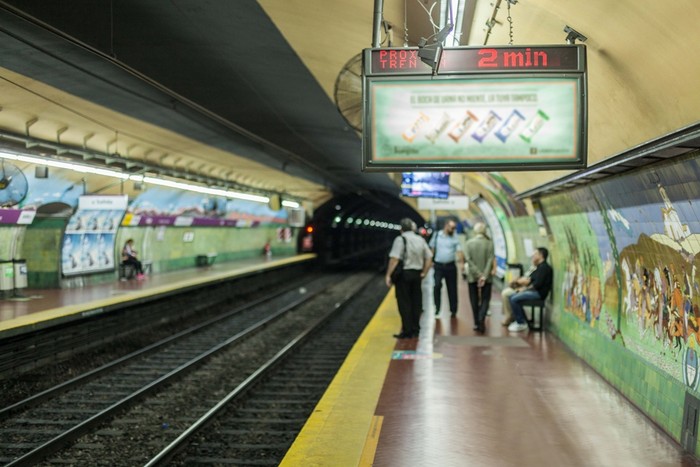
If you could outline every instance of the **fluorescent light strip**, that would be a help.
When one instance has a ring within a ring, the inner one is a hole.
[[[124,180],[128,179],[129,175],[121,173],[116,171],[87,166],[41,158],[0,152],[0,158],[46,166],[66,169],[82,173],[87,173],[100,175],[117,178]]]
[[[300,207],[300,203],[293,201],[287,200],[283,200],[281,203],[282,206],[292,208],[298,208]]]
[[[130,175],[111,170],[89,166],[41,158],[14,154],[10,153],[0,152],[0,158],[39,165],[59,168],[84,173],[93,174],[116,178],[123,180],[129,180],[163,186],[206,194],[265,203],[271,201],[268,197],[205,187],[140,175]]]
[[[267,203],[271,200],[268,197],[237,192],[192,185],[179,182],[151,177],[143,177],[142,181],[146,183],[190,191],[224,197]]]

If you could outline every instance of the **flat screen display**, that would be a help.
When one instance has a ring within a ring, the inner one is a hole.
[[[412,197],[435,198],[446,199],[449,195],[449,172],[431,172],[427,173],[415,172],[404,172],[402,176],[401,190],[403,196]]]
[[[576,169],[585,167],[587,158],[587,88],[585,48],[580,45],[562,46],[494,47],[468,47],[444,49],[439,67],[426,73],[415,49],[366,49],[363,74],[363,171],[480,171]]]
[[[582,110],[578,104],[582,89],[579,77],[553,76],[511,77],[507,79],[479,78],[442,80],[402,79],[369,81],[368,86],[370,121],[367,153],[370,157],[370,165],[397,167],[422,164],[445,168],[456,166],[519,168],[532,168],[540,164],[547,167],[578,167],[582,161]]]

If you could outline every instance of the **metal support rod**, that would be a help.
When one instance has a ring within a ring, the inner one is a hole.
[[[383,0],[374,0],[374,8],[373,27],[372,48],[379,48],[381,43],[381,27],[383,12]]]

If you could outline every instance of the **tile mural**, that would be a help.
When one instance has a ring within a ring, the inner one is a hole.
[[[551,229],[553,266],[555,270],[555,303],[563,310],[637,354],[646,361],[685,383],[687,387],[698,390],[698,352],[700,345],[700,189],[696,181],[700,168],[698,160],[690,159],[604,181],[566,193],[543,198],[542,202]]]

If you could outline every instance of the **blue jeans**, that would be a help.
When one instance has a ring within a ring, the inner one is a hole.
[[[509,298],[513,314],[514,319],[520,324],[526,324],[526,319],[525,314],[522,306],[520,303],[523,301],[541,298],[539,292],[535,290],[527,290],[516,293]]]

